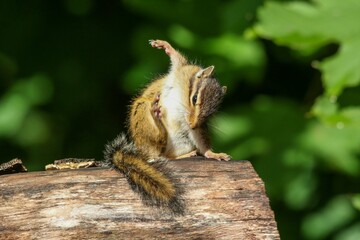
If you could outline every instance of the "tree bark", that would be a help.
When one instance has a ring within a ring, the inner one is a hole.
[[[168,165],[185,190],[184,197],[186,208],[185,216],[174,216],[163,210],[145,206],[137,194],[132,191],[123,175],[114,170],[105,168],[90,168],[86,169],[36,172],[11,174],[0,176],[0,239],[246,239],[280,239],[273,212],[270,208],[264,185],[248,161],[239,161],[221,162],[199,158],[169,161]]]

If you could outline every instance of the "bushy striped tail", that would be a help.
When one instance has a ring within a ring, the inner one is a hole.
[[[165,166],[166,160],[164,159],[159,159],[151,163],[148,162],[149,157],[137,149],[135,145],[126,138],[125,134],[120,134],[119,136],[105,146],[104,156],[107,163],[112,166],[125,175],[131,187],[135,192],[139,193],[145,205],[169,208],[175,215],[182,215],[184,212],[184,205],[181,196],[181,189],[174,183],[176,183],[171,174]]]

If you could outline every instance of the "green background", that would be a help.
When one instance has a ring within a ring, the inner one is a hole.
[[[214,150],[228,152],[235,160],[249,159],[260,176],[264,180],[282,239],[328,239],[345,240],[360,239],[360,3],[356,0],[276,1],[246,0],[221,1],[163,0],[127,0],[119,1],[71,0],[55,1],[35,0],[29,1],[5,0],[0,2],[0,162],[5,162],[17,157],[22,159],[29,170],[43,170],[45,165],[57,159],[72,157],[102,159],[103,145],[124,130],[128,106],[133,96],[153,78],[167,71],[170,64],[166,55],[148,46],[148,39],[166,39],[190,59],[203,66],[215,65],[216,75],[222,84],[228,86],[228,92],[220,111],[211,121]]]

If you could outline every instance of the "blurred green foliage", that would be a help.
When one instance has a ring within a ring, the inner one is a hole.
[[[214,148],[231,154],[233,159],[249,159],[264,181],[276,218],[282,239],[326,239],[347,240],[360,238],[360,35],[360,2],[356,0],[339,1],[335,0],[289,1],[233,0],[185,1],[156,0],[148,1],[132,0],[114,1],[77,0],[47,1],[42,0],[24,1],[0,1],[0,146],[2,163],[19,156],[30,170],[42,170],[47,163],[66,157],[91,157],[102,158],[103,145],[124,129],[128,104],[134,94],[153,78],[166,71],[169,63],[165,55],[149,47],[146,40],[156,38],[168,40],[199,65],[216,65],[216,73],[220,81],[229,88],[221,112],[211,121]]]

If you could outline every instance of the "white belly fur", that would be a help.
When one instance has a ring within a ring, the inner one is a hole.
[[[190,152],[196,149],[195,145],[189,135],[192,131],[186,121],[186,117],[187,111],[182,101],[182,95],[181,88],[174,86],[177,82],[172,80],[172,84],[165,85],[160,98],[160,103],[163,108],[164,113],[165,117],[165,125],[168,132],[167,144],[165,152],[165,155],[173,157],[177,157]]]

